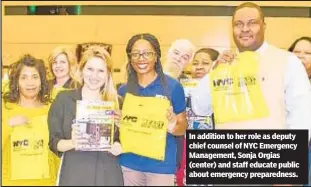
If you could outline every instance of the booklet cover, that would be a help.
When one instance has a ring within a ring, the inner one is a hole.
[[[113,142],[114,130],[114,102],[92,101],[81,100],[77,101],[76,120],[75,126],[77,127],[76,142],[76,150],[85,151],[106,151],[110,149]]]

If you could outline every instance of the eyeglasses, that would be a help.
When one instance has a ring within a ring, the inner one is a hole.
[[[144,59],[148,60],[151,60],[155,55],[157,53],[153,52],[145,52],[141,53],[137,52],[133,52],[128,54],[130,55],[132,60],[136,60],[140,58],[141,55]]]

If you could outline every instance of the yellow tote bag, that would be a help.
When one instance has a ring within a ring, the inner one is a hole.
[[[212,102],[216,123],[220,123],[241,121],[265,117],[269,115],[269,111],[260,87],[259,79],[257,78],[259,62],[259,54],[255,52],[243,52],[237,56],[234,63],[230,64],[221,64],[214,70],[210,74],[210,81]]]
[[[187,97],[189,97],[190,96],[193,89],[196,88],[197,85],[199,81],[199,79],[181,79],[180,82],[182,85],[184,89],[185,95]]]
[[[32,118],[30,124],[22,126],[15,127],[11,135],[11,180],[34,179],[39,179],[50,178],[48,156],[49,152],[48,145],[48,134],[46,120],[46,116],[42,116],[38,117]]]
[[[120,139],[122,146],[123,152],[128,152],[162,161],[165,159],[165,155],[166,141],[168,120],[167,119],[167,111],[170,106],[169,100],[161,98],[153,97],[140,97],[127,93],[124,101],[122,111],[122,115],[120,127]]]

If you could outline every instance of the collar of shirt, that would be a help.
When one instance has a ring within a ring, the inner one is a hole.
[[[261,56],[266,49],[267,49],[268,45],[268,44],[265,40],[263,43],[256,51],[257,52],[258,52]],[[237,48],[236,53],[239,53],[239,51]]]
[[[154,79],[156,80],[154,80],[149,84],[145,87],[142,86],[138,84],[138,86],[140,90],[144,90],[149,88],[153,88],[152,87],[161,85],[160,76],[159,75],[155,75],[158,76]]]

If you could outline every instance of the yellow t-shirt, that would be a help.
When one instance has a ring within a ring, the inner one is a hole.
[[[53,87],[53,89],[51,91],[51,96],[52,100],[55,100],[56,97],[59,92],[67,90],[71,90],[68,88],[61,87],[57,88]]]
[[[48,146],[49,136],[47,122],[47,114],[50,106],[44,106],[40,108],[24,108],[15,104],[9,103],[5,105],[2,101],[3,120],[2,118],[2,154],[3,158],[2,163],[2,184],[12,186],[23,186],[27,185],[42,186],[55,186],[60,159],[55,154],[50,151]],[[8,119],[19,115],[22,115],[26,117],[30,120],[30,124],[12,127],[8,126]]]

